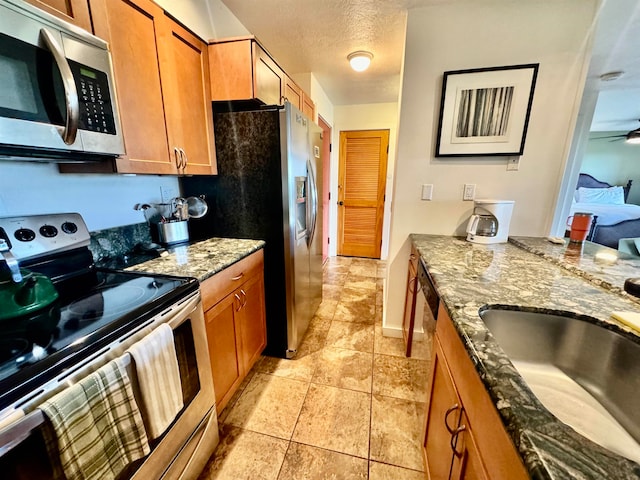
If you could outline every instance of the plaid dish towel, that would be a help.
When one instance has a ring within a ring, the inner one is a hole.
[[[62,468],[68,480],[113,479],[130,463],[148,454],[150,450],[143,424],[125,368],[125,355],[104,366],[78,383],[64,390],[47,401],[40,407],[51,422],[56,435]]]
[[[133,356],[141,394],[141,401],[147,433],[151,439],[155,439],[164,433],[179,412],[183,407],[183,396],[179,368],[172,329],[166,324],[162,324],[141,340],[130,347],[128,351]]]

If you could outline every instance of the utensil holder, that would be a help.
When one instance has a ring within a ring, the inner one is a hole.
[[[182,221],[171,221],[157,224],[159,239],[160,243],[168,245],[178,243],[187,242],[189,239],[189,234],[187,224],[189,223],[186,220]]]

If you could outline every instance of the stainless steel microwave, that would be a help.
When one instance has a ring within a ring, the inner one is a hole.
[[[21,0],[0,0],[0,158],[70,161],[93,161],[124,154],[124,147],[115,94],[113,72],[107,43],[83,30],[36,8]]]

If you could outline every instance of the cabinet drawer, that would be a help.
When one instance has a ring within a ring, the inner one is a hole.
[[[200,287],[203,303],[203,308],[205,312],[245,282],[253,275],[257,273],[261,274],[263,268],[264,258],[262,249],[244,258],[201,283]]]

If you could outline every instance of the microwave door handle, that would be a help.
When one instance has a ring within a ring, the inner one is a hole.
[[[72,71],[62,50],[58,43],[50,32],[43,27],[40,31],[42,38],[53,56],[61,75],[65,92],[66,114],[66,123],[65,127],[61,129],[61,135],[65,144],[70,145],[75,142],[78,129],[80,112],[78,95],[76,86]]]

